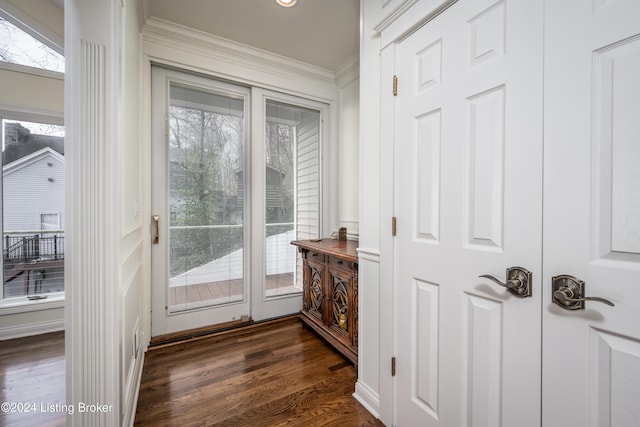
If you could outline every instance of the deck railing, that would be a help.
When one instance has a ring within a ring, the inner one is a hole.
[[[64,230],[22,230],[20,231],[3,231],[3,258],[5,263],[21,263],[41,261],[53,261],[64,260]]]

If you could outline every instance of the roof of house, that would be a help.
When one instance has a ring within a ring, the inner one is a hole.
[[[5,126],[5,142],[2,160],[3,167],[33,153],[37,152],[47,147],[64,156],[64,137],[52,136],[36,134],[32,134],[29,130],[18,123],[7,123]]]
[[[3,176],[7,177],[6,176],[31,164],[46,157],[50,157],[63,164],[65,160],[61,154],[54,150],[48,147],[46,147],[34,152],[33,152],[16,160],[16,161],[10,163],[3,166]]]

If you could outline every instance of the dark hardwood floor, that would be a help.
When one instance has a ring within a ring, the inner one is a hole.
[[[213,336],[152,348],[146,355],[136,417],[136,425],[141,426],[326,426],[350,426],[383,425],[352,398],[356,376],[355,368],[295,318],[290,318],[226,332]],[[37,403],[37,411],[28,413],[0,413],[0,427],[64,426],[66,413],[42,412],[39,404],[52,405],[65,403],[64,333],[60,332],[0,342],[0,402]]]
[[[357,374],[355,368],[294,317],[200,339],[150,349],[146,354],[135,424],[139,426],[327,426],[351,426],[382,425],[352,397]]]
[[[55,412],[56,404],[61,405],[65,403],[65,368],[64,345],[64,331],[41,335],[4,341],[0,341],[0,402],[6,402],[17,405],[27,403],[29,412],[12,412],[0,411],[0,426],[33,427],[38,426],[65,426],[66,412],[61,411]],[[15,406],[9,409],[18,410]]]

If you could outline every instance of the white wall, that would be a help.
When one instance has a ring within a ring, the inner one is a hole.
[[[64,113],[64,75],[57,73],[28,70],[19,67],[7,66],[0,66],[0,115],[5,118],[38,121],[48,121],[62,125]],[[64,301],[61,299],[56,301],[51,300],[36,305],[30,304],[29,311],[23,311],[17,306],[0,306],[0,340],[59,330],[63,329],[64,309]],[[29,20],[31,24],[42,26],[44,31],[59,42],[62,38],[63,12],[47,0],[1,0],[0,6],[16,14],[22,19]],[[32,18],[25,13],[38,10]]]
[[[142,327],[144,314],[143,297],[145,282],[149,276],[150,265],[146,260],[145,254],[149,249],[150,241],[143,218],[149,218],[148,214],[144,216],[141,205],[142,178],[145,167],[142,163],[142,132],[140,124],[141,110],[141,57],[142,53],[138,9],[137,1],[127,1],[124,8],[120,9],[122,24],[121,47],[123,62],[122,67],[121,100],[118,108],[122,122],[122,136],[120,140],[118,156],[119,170],[119,204],[121,212],[119,249],[121,333],[120,342],[120,374],[121,378],[120,393],[123,404],[121,425],[132,425],[136,407],[143,362]]]
[[[34,335],[63,330],[64,328],[64,309],[62,304],[53,303],[43,300],[37,306],[31,305],[32,311],[16,310],[16,307],[8,307],[4,308],[5,313],[0,318],[1,323],[0,330],[0,341],[27,336]]]
[[[377,17],[381,12],[380,1],[362,0],[360,6],[361,21],[360,46],[360,111],[359,119],[360,127],[359,160],[360,167],[359,188],[360,230],[359,251],[359,351],[358,378],[354,396],[371,412],[380,418],[384,416],[381,406],[381,386],[380,377],[382,348],[380,341],[381,318],[380,313],[380,271],[379,267],[380,247],[380,205],[380,145],[379,124],[380,120],[379,103],[380,90],[379,73],[379,48],[377,35],[372,28],[377,22]]]
[[[337,72],[337,85],[340,91],[339,105],[340,129],[338,148],[338,194],[335,199],[338,204],[338,227],[346,227],[351,238],[359,235],[359,180],[360,176],[359,157],[359,61],[355,58]]]

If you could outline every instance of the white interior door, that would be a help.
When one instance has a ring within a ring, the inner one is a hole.
[[[593,1],[574,0],[558,2],[552,0],[545,3],[545,147],[544,164],[545,174],[544,197],[543,423],[545,427],[563,426],[624,427],[640,425],[640,76],[640,2],[631,0]],[[552,302],[552,276],[570,275],[583,280],[586,297],[600,297],[611,301],[615,307],[596,301],[586,301],[584,309],[567,310]]]
[[[540,389],[542,201],[542,1],[512,2],[484,0],[457,2],[397,45],[396,57],[398,84],[396,135],[396,210],[398,233],[395,241],[396,331],[397,346],[396,419],[397,426],[540,426]],[[518,265],[532,272],[532,296],[519,297],[480,275],[490,274],[505,282],[505,269]]]
[[[247,149],[248,89],[172,70],[152,67],[152,211],[158,218],[151,224],[158,237],[152,246],[152,335],[156,336],[240,319],[250,314],[247,273],[249,264],[246,249],[249,234],[245,219],[247,211],[245,178],[248,162],[245,155]]]

